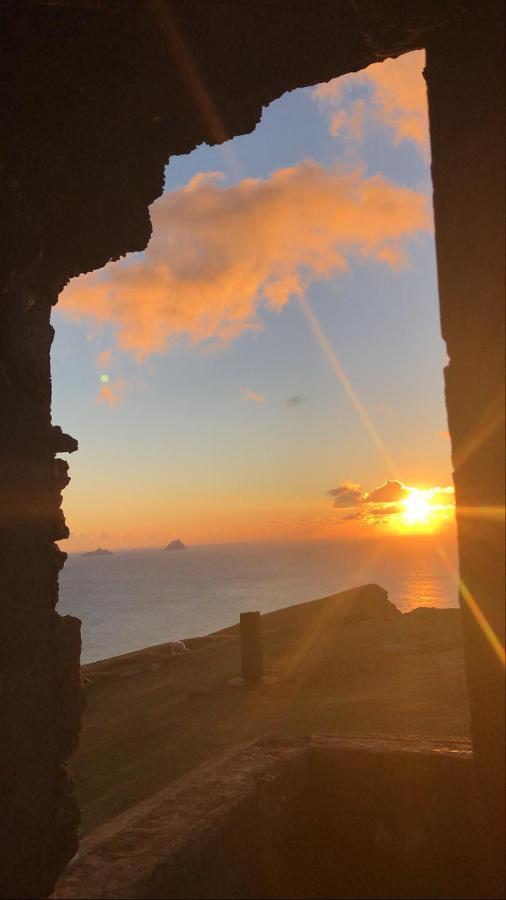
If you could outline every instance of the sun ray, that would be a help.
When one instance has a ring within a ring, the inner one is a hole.
[[[160,31],[166,43],[171,56],[175,61],[191,96],[198,114],[206,129],[216,144],[221,145],[220,149],[233,175],[238,179],[242,177],[242,172],[234,152],[230,145],[230,137],[224,126],[215,104],[199,72],[190,50],[177,24],[174,16],[165,3],[155,0],[150,8],[157,21]]]
[[[317,318],[307,299],[300,294],[298,300],[301,308],[324,354],[349,398],[359,418],[364,426],[372,441],[382,457],[389,471],[396,479],[398,478],[396,466],[373,424],[364,406],[354,388],[345,370],[334,351]]]
[[[503,667],[506,667],[506,653],[505,648],[502,642],[495,632],[472,593],[462,578],[449,559],[445,551],[436,538],[434,542],[438,555],[451,575],[457,587],[463,602],[471,613],[496,656]]]
[[[298,644],[293,647],[289,647],[279,663],[280,673],[285,677],[289,677],[300,666],[304,659],[312,654],[313,648],[319,644],[328,622],[335,614],[336,608],[334,603],[322,604],[319,614],[312,619],[309,627]],[[378,561],[386,552],[386,546],[379,543],[369,552],[368,559],[369,566]],[[360,581],[362,577],[361,571],[358,570],[352,581]]]
[[[462,468],[465,464],[499,429],[504,428],[504,420],[505,416],[504,407],[504,394],[498,394],[492,398],[488,406],[483,412],[478,426],[474,428],[471,434],[462,442],[462,446],[454,451],[454,466],[455,470]]]
[[[470,519],[479,519],[499,522],[503,522],[505,518],[505,507],[500,505],[495,506],[459,506],[459,517],[464,517]]]

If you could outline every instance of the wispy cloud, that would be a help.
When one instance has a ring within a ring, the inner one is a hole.
[[[306,397],[300,394],[296,394],[286,399],[285,405],[289,407],[296,407],[307,401],[306,400]]]
[[[363,141],[367,123],[378,123],[391,130],[395,145],[406,139],[413,142],[426,158],[429,150],[429,132],[426,88],[422,73],[425,61],[424,51],[417,50],[383,62],[373,64],[358,73],[351,73],[316,87],[312,94],[328,117],[330,133],[335,136],[344,134],[356,143]],[[365,89],[365,96],[350,100],[350,92]]]
[[[100,404],[104,404],[110,407],[114,407],[118,406],[124,394],[125,388],[125,384],[124,379],[119,378],[114,382],[109,382],[101,385],[99,391],[96,402]]]
[[[386,482],[373,490],[363,498],[369,503],[388,503],[397,502],[408,496],[409,489],[398,481],[394,480],[393,481],[387,480]]]
[[[259,403],[263,403],[265,400],[265,396],[252,390],[248,388],[243,388],[242,391],[243,400],[251,402]]]
[[[293,167],[279,170],[266,179],[246,179],[228,188],[216,176],[195,176],[187,186],[162,196],[151,208],[153,235],[146,252],[129,260],[109,263],[102,271],[73,279],[62,294],[62,310],[73,317],[113,323],[120,347],[141,359],[152,353],[163,351],[182,336],[194,343],[209,341],[227,342],[249,329],[261,328],[258,313],[263,305],[279,310],[295,295],[301,295],[312,280],[324,279],[348,268],[352,260],[381,262],[396,268],[405,256],[405,239],[422,230],[431,230],[432,223],[428,196],[396,185],[379,175],[367,179],[360,171],[345,171],[338,166],[325,167],[309,160]]]
[[[328,495],[333,498],[333,506],[337,508],[349,508],[361,504],[364,500],[365,495],[360,485],[349,481],[344,481],[337,487],[327,491]]]
[[[358,511],[351,512],[343,515],[339,521],[343,522],[350,521],[359,520],[363,518],[363,512],[356,510]]]
[[[99,369],[106,368],[110,368],[112,363],[112,349],[107,349],[100,352],[97,357],[97,365]]]

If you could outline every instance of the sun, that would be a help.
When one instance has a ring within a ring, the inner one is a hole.
[[[432,511],[431,505],[429,499],[429,492],[415,488],[411,488],[407,497],[402,502],[403,508],[402,517],[405,524],[411,526],[428,524]]]
[[[360,493],[360,487],[352,482],[343,482],[337,491],[332,491],[332,495],[342,495],[351,504],[355,502],[358,493],[360,510],[348,512],[340,521],[357,520],[356,527],[371,526],[375,527],[376,532],[393,535],[432,535],[449,530],[455,526],[455,511],[454,488],[450,486],[417,487],[395,480],[389,480],[368,493]]]

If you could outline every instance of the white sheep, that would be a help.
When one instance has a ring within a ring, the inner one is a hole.
[[[173,657],[179,655],[190,652],[183,641],[172,641],[168,643],[169,656]]]

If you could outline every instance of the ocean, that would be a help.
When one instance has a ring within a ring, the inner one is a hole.
[[[420,606],[448,607],[457,605],[457,592],[454,580],[438,553],[433,539],[424,535],[374,540],[360,540],[195,546],[186,551],[166,552],[158,548],[115,552],[113,556],[89,557],[71,554],[60,576],[60,613],[78,616],[82,621],[83,650],[82,661],[88,663],[167,641],[203,635],[238,622],[240,611],[258,610],[262,613],[321,597],[365,583],[376,582],[388,591],[389,599],[404,612]],[[455,543],[446,539],[445,551],[452,564],[456,565]]]

